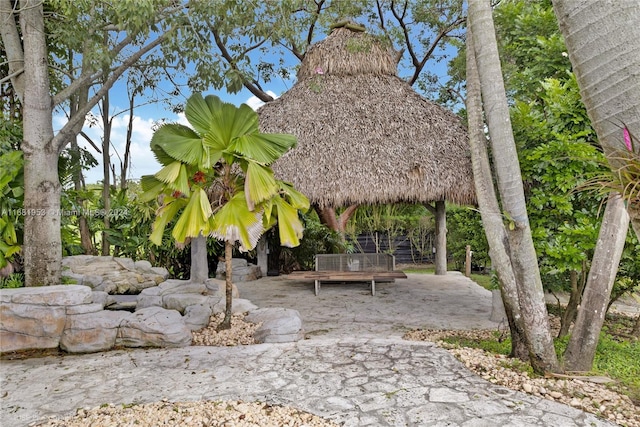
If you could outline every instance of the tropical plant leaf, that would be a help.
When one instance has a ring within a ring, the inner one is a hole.
[[[186,199],[173,199],[159,209],[157,216],[153,224],[153,230],[149,238],[151,242],[158,246],[162,246],[162,239],[166,226],[175,216],[180,209],[186,205]]]
[[[0,156],[0,192],[21,173],[23,165],[22,151],[12,151]]]
[[[205,135],[211,129],[214,118],[213,112],[218,108],[214,100],[207,99],[206,101],[200,93],[194,93],[187,101],[185,108],[185,116],[194,129],[201,135]]]
[[[245,180],[245,195],[247,199],[247,204],[250,210],[254,210],[254,205],[269,199],[278,193],[279,188],[271,170],[254,162],[248,162]]]
[[[15,228],[12,222],[8,222],[4,228],[2,235],[3,239],[6,243],[10,245],[14,245],[17,244],[17,237],[16,233]]]
[[[140,185],[143,191],[139,198],[143,202],[147,202],[155,199],[165,188],[165,184],[161,181],[151,175],[145,175],[141,177]]]
[[[280,157],[292,147],[297,144],[296,136],[283,134],[261,134],[255,133],[240,136],[234,141],[230,148],[247,158],[268,165],[272,163]]]
[[[184,243],[187,237],[196,237],[201,234],[207,234],[209,226],[208,220],[212,213],[206,192],[202,189],[198,189],[192,192],[187,204],[177,221],[172,231],[172,235],[177,242]]]
[[[250,211],[247,205],[244,192],[240,191],[233,196],[229,201],[216,212],[213,218],[210,234],[211,236],[220,240],[236,243],[236,241],[240,243],[240,250],[245,251],[253,249],[264,231],[262,221],[263,212],[259,211]]]
[[[281,189],[285,196],[285,200],[293,207],[304,212],[308,211],[310,207],[310,203],[308,198],[302,193],[295,189],[292,184],[282,181],[277,181]]]
[[[281,245],[287,247],[293,247],[298,246],[303,235],[304,227],[298,216],[298,211],[283,199],[280,197],[275,197],[273,201],[276,207],[275,212],[277,217],[278,227]]]
[[[175,160],[191,165],[203,165],[205,158],[205,154],[202,139],[198,134],[191,129],[181,124],[168,124],[163,126],[154,133],[151,143],[152,147],[160,147],[162,151]]]
[[[174,162],[164,167],[158,172],[156,173],[154,177],[163,183],[167,184],[168,188],[175,191],[179,191],[186,194],[190,192],[186,165],[178,161],[174,161]]]

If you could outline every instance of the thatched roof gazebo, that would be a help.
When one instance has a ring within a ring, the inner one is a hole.
[[[403,80],[397,76],[397,53],[376,38],[349,24],[334,29],[326,39],[310,47],[299,69],[297,83],[279,98],[258,109],[261,129],[266,132],[289,133],[298,137],[298,146],[278,160],[273,166],[276,177],[290,182],[310,199],[311,203],[325,210],[354,205],[405,202],[427,204],[439,201],[444,215],[444,200],[459,204],[476,204],[472,169],[466,129],[456,115],[420,96]]]

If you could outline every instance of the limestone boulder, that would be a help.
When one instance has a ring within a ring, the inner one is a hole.
[[[248,300],[239,298],[235,299],[232,299],[232,313],[244,313],[252,311],[257,309],[258,307],[253,304]],[[226,302],[224,298],[220,298],[212,307],[213,313],[224,313],[226,306]]]
[[[207,291],[206,286],[202,283],[193,283],[189,281],[173,279],[163,281],[158,287],[160,290],[158,294],[164,296],[170,294],[199,294],[204,295]]]
[[[138,310],[149,307],[157,306],[161,307],[163,303],[162,302],[161,289],[158,287],[152,287],[143,290],[137,297],[137,301],[136,310]]]
[[[193,305],[206,305],[209,299],[208,296],[203,295],[199,294],[170,294],[162,296],[162,306],[167,309],[171,310],[175,310],[183,314],[186,308]]]
[[[225,280],[210,278],[205,281],[205,285],[207,290],[207,294],[213,296],[218,296],[222,298],[226,297],[226,284]],[[232,298],[240,298],[240,295],[238,289],[235,284],[232,284]]]
[[[119,327],[122,322],[133,314],[123,311],[98,311],[100,312],[68,315],[64,330],[60,339],[60,348],[70,353],[88,353],[109,350],[115,346]]]
[[[58,347],[61,335],[64,329],[66,318],[66,308],[62,306],[49,306],[43,305],[0,302],[0,352],[6,352],[31,349],[45,349]]]
[[[186,325],[190,330],[194,331],[199,330],[205,327],[209,324],[212,311],[209,305],[203,304],[199,304],[197,305],[190,305],[185,309],[183,319]]]
[[[239,258],[233,258],[232,263],[232,282],[243,282],[256,280],[262,276],[262,273],[260,267],[254,264],[248,263],[245,259]],[[226,266],[224,262],[219,262],[216,271],[216,279],[224,279],[226,276]]]
[[[14,289],[0,289],[0,301],[18,304],[24,304],[48,306],[66,306],[92,303],[92,293],[90,287],[81,285],[53,285],[55,286],[29,287]]]
[[[293,309],[279,308],[264,308],[251,311],[245,318],[246,321],[253,323],[262,323],[262,324],[253,335],[257,343],[273,343],[294,342],[304,339],[304,332],[301,318],[299,312]]]
[[[182,347],[191,345],[191,331],[186,325],[180,313],[175,310],[169,310],[159,307],[147,307],[133,313],[125,319],[121,323],[116,340],[116,345],[120,345],[128,347]]]

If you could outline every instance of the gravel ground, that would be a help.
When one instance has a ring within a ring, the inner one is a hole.
[[[495,339],[495,331],[474,330],[470,331],[417,330],[406,333],[404,339],[419,341],[431,341],[446,349],[456,357],[472,371],[486,380],[512,389],[563,403],[578,408],[627,427],[640,427],[640,407],[636,406],[628,396],[618,393],[603,383],[611,381],[603,377],[597,377],[531,378],[528,373],[513,367],[518,362],[503,355],[499,355],[487,352],[483,350],[456,346],[442,341],[446,337],[455,336],[471,338]]]
[[[627,427],[640,427],[640,409],[629,398],[594,380],[601,381],[601,376],[591,380],[587,377],[567,378],[531,378],[528,373],[512,367],[515,361],[502,355],[493,354],[478,349],[462,348],[443,342],[443,338],[454,334],[471,338],[493,338],[495,331],[472,330],[468,331],[418,330],[407,333],[404,338],[408,340],[432,341],[449,351],[471,370],[486,380],[509,388],[560,402],[578,408]],[[75,416],[63,419],[52,419],[36,425],[40,426],[73,427],[96,426],[200,426],[205,425],[225,427],[240,426],[278,427],[283,426],[318,427],[334,427],[338,424],[290,407],[274,406],[259,402],[225,401],[172,402],[162,401],[154,403],[124,407],[120,406],[108,406],[80,409]],[[217,326],[223,315],[211,316],[211,324],[202,330],[193,332],[193,345],[220,346],[247,345],[254,344],[253,333],[260,326],[243,321],[244,315],[233,315],[231,330],[216,332]]]

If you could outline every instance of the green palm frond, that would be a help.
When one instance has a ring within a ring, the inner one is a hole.
[[[163,126],[154,133],[151,143],[152,147],[159,147],[163,152],[174,160],[178,160],[184,163],[192,165],[204,165],[205,155],[201,137],[191,129],[181,124],[168,124]]]
[[[173,219],[180,209],[182,209],[187,203],[186,199],[178,199],[168,198],[167,204],[163,205],[156,214],[156,218],[153,224],[153,230],[149,238],[152,243],[159,246],[162,244],[162,239],[167,223]]]
[[[213,121],[213,111],[218,107],[215,104],[215,100],[210,100],[211,103],[204,99],[204,97],[199,93],[194,93],[187,101],[185,109],[185,116],[188,121],[200,135],[204,135],[211,129]]]
[[[245,251],[253,249],[264,231],[262,221],[262,211],[249,211],[246,201],[244,192],[238,192],[223,206],[215,213],[211,222],[211,228],[210,235],[220,240],[240,243],[240,250]]]
[[[141,181],[140,182],[143,193],[140,196],[140,202],[148,202],[157,198],[164,190],[166,185],[161,181],[151,175],[146,175],[141,177]]]
[[[252,211],[254,205],[269,199],[278,193],[279,188],[274,177],[271,169],[262,166],[254,162],[248,162],[245,179],[245,183],[244,188],[248,206]]]
[[[291,148],[297,144],[297,140],[295,136],[282,134],[247,134],[237,138],[233,143],[230,148],[245,157],[267,165],[271,164]]]
[[[304,228],[302,223],[299,218],[297,209],[292,206],[280,197],[276,197],[273,199],[276,209],[273,211],[276,213],[281,245],[287,247],[293,247],[298,246],[303,235]]]
[[[196,189],[191,195],[187,204],[177,221],[172,232],[172,236],[179,242],[184,242],[187,237],[196,237],[201,234],[207,234],[209,231],[209,219],[212,214],[212,211],[206,193],[203,189]]]
[[[169,189],[183,193],[189,193],[188,175],[187,172],[186,165],[178,161],[174,161],[174,162],[164,167],[153,176],[158,180],[166,184]]]
[[[303,212],[307,212],[310,207],[310,203],[308,198],[302,193],[297,190],[289,183],[282,181],[278,181],[282,193],[289,204],[296,209],[300,210]]]

